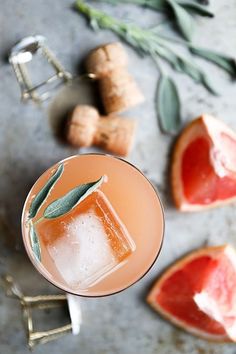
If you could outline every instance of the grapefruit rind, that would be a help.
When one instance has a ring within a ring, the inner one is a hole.
[[[226,244],[226,245],[211,247],[201,248],[200,250],[194,251],[190,253],[186,256],[180,259],[164,272],[160,278],[156,282],[152,288],[146,299],[149,305],[154,309],[164,318],[168,320],[173,324],[182,329],[196,336],[209,341],[216,342],[232,342],[232,340],[226,333],[222,335],[215,335],[189,325],[186,321],[180,319],[175,317],[164,309],[158,304],[156,299],[165,281],[174,273],[183,267],[188,263],[197,258],[205,255],[209,256],[209,255],[216,259],[218,255],[227,250],[230,246]]]
[[[212,146],[220,151],[219,132],[223,132],[224,133],[231,138],[236,141],[236,134],[228,127],[223,123],[210,115],[204,114],[190,123],[183,131],[179,137],[175,145],[172,158],[171,174],[171,178],[172,194],[174,202],[176,206],[180,211],[187,212],[198,211],[202,210],[216,207],[231,203],[236,201],[236,196],[225,199],[217,200],[208,204],[193,204],[189,203],[184,194],[181,173],[181,169],[182,157],[183,153],[189,144],[191,142],[195,139],[203,136],[209,141]],[[214,168],[216,173],[221,173],[217,164],[214,164]]]

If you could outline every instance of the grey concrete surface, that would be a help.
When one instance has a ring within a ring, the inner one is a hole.
[[[160,133],[156,120],[154,105],[154,98],[158,73],[154,63],[148,58],[140,58],[130,47],[126,46],[130,62],[130,70],[138,82],[146,97],[146,103],[130,111],[128,115],[137,117],[139,124],[135,146],[128,160],[137,165],[158,188],[165,206],[166,216],[166,229],[164,245],[160,257],[148,275],[138,283],[124,292],[117,295],[101,299],[82,299],[83,323],[81,333],[77,338],[69,335],[57,341],[36,348],[34,353],[128,354],[236,354],[236,345],[211,344],[182,332],[163,320],[146,305],[144,299],[150,285],[161,271],[165,267],[188,251],[206,244],[218,244],[229,242],[236,245],[236,231],[235,206],[231,205],[221,208],[200,213],[184,215],[174,209],[170,197],[167,171],[171,145],[174,139]],[[57,293],[56,289],[45,281],[33,268],[26,255],[21,241],[20,222],[21,211],[26,195],[36,178],[48,167],[55,162],[79,151],[62,144],[55,136],[54,128],[64,107],[60,99],[54,102],[53,108],[46,105],[40,109],[31,104],[23,105],[19,100],[19,91],[11,68],[5,60],[10,47],[22,37],[33,34],[41,34],[47,36],[49,44],[66,68],[73,73],[77,72],[82,59],[90,49],[102,43],[118,39],[112,33],[105,31],[95,33],[88,27],[84,18],[76,14],[71,8],[73,1],[31,0],[0,0],[0,7],[0,135],[0,202],[0,273],[10,272],[19,283],[26,294]],[[213,97],[204,89],[185,76],[171,72],[181,92],[183,124],[202,113],[206,112],[216,115],[236,130],[236,84],[217,68],[201,60],[197,60],[208,72],[214,82],[222,93],[220,97]],[[211,0],[212,8],[217,15],[212,20],[197,18],[197,29],[194,42],[236,56],[236,0]],[[25,337],[21,321],[19,303],[7,297],[0,290],[0,354],[22,354],[27,352]],[[107,4],[98,6],[117,16],[134,19],[144,26],[154,25],[160,18],[155,12],[124,5],[116,9]],[[77,97],[69,95],[70,101],[64,104],[70,106]],[[52,321],[52,328],[57,322],[57,316]],[[64,315],[60,313],[59,318],[64,321]],[[50,316],[45,314],[47,323]]]

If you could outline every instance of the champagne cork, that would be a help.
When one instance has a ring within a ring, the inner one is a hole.
[[[68,122],[67,137],[68,142],[72,145],[78,147],[88,147],[92,145],[97,128],[97,123],[100,118],[97,110],[91,106],[83,105],[76,106],[71,115]]]
[[[128,155],[132,147],[134,138],[135,128],[136,124],[135,121],[127,118],[115,116],[102,116],[99,121],[97,126],[97,130],[94,137],[94,144],[99,146],[117,155],[124,156]]]
[[[125,111],[134,106],[142,102],[144,98],[132,76],[127,72],[125,68],[117,68],[111,72],[108,76],[102,78],[99,82],[100,92],[104,107],[107,113],[117,113]]]
[[[92,73],[99,79],[102,77],[109,75],[110,72],[119,67],[126,67],[128,63],[128,59],[125,51],[121,43],[118,42],[114,43],[109,43],[105,45],[99,47],[92,50],[87,58],[86,63],[86,68],[88,73]]]
[[[93,73],[99,81],[99,87],[102,101],[107,114],[122,112],[144,101],[144,97],[132,76],[128,73],[127,66],[128,61],[124,49],[120,43],[111,43],[97,48],[90,53],[86,61],[86,66],[89,73]]]
[[[67,139],[70,144],[76,147],[87,147],[93,145],[98,146],[114,154],[122,156],[127,156],[131,149],[133,143],[136,124],[134,120],[127,118],[115,116],[100,116],[97,110],[90,106],[78,105],[74,110],[71,115],[68,122]]]

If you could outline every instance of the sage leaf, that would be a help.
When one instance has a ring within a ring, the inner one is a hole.
[[[176,2],[173,0],[166,0],[172,9],[174,13],[177,23],[178,26],[181,32],[185,38],[189,41],[191,41],[194,31],[194,21],[191,15],[183,8]]]
[[[196,82],[201,84],[209,91],[215,95],[218,95],[218,92],[214,87],[209,78],[194,62],[191,62],[182,56],[178,54],[177,54],[165,44],[165,39],[163,42],[163,39],[158,39],[157,42],[159,45],[156,44],[155,51],[154,55],[152,55],[154,60],[156,60],[155,55],[156,54],[160,56],[169,62],[176,71],[187,74],[189,76]]]
[[[63,164],[61,164],[56,171],[49,179],[44,186],[34,198],[30,206],[29,211],[29,218],[31,218],[35,217],[39,209],[47,197],[49,193],[54,186],[57,181],[61,176],[64,170],[64,168]]]
[[[164,11],[168,11],[168,8],[166,0],[101,0],[101,2],[104,2],[109,3],[113,5],[118,5],[123,3],[126,4],[130,4],[139,5],[145,7],[147,7],[154,10],[163,12]],[[188,10],[192,11],[192,12],[202,16],[212,17],[215,15],[203,6],[193,1],[189,0],[176,0],[177,3],[188,11]]]
[[[160,126],[162,131],[166,133],[170,133],[172,134],[177,132],[180,127],[181,123],[180,112],[180,101],[176,85],[175,84],[172,79],[166,76],[162,75],[159,81],[157,92],[157,109]]]
[[[183,58],[179,58],[179,71],[183,72],[189,76],[196,82],[201,82],[201,78],[202,76],[200,71],[195,65],[188,61]]]
[[[194,47],[195,46],[190,46],[190,51],[194,54],[207,60],[217,65],[229,73],[231,76],[236,77],[236,62],[233,58],[207,49]]]
[[[157,55],[168,61],[173,68],[178,71],[181,71],[178,58],[174,52],[172,51],[166,46],[162,44],[160,45],[156,44],[155,49],[151,54],[155,62],[156,60],[155,56]],[[158,41],[159,42],[160,42],[159,38]],[[158,61],[158,58],[157,59]]]
[[[31,222],[30,225],[30,239],[32,250],[36,259],[40,262],[41,260],[41,249],[39,239],[37,233],[33,224]]]
[[[48,206],[45,210],[44,213],[44,217],[50,219],[58,217],[63,215],[70,211],[89,195],[95,191],[103,182],[104,181],[104,177],[103,175],[100,179],[94,182],[89,183],[80,185],[71,190],[66,194],[62,197],[54,201],[50,204]]]
[[[152,9],[154,9],[158,11],[162,11],[166,10],[166,0],[104,0],[101,1],[104,2],[109,3],[113,5],[118,5],[122,3],[127,4],[131,4],[138,5],[151,8]]]
[[[158,11],[162,11],[166,10],[166,0],[135,0],[131,0],[133,4],[133,2],[137,4],[141,2],[143,2],[143,6],[148,7],[154,9]],[[128,0],[127,3],[129,2]]]
[[[181,1],[177,0],[178,4],[184,8],[185,10],[190,11],[193,13],[201,16],[210,17],[210,18],[214,17],[214,14],[203,6],[193,1],[185,0]]]
[[[181,71],[188,75],[188,76],[192,77],[192,79],[198,83],[200,83],[210,92],[215,95],[217,95],[219,94],[211,82],[210,78],[208,77],[206,73],[201,70],[198,66],[193,63],[190,62],[181,57],[179,57],[179,64],[181,68]]]
[[[204,5],[209,5],[210,4],[210,0],[195,0]]]
[[[210,78],[204,73],[203,72],[201,80],[203,85],[204,85],[206,89],[214,95],[218,96],[219,95],[219,91],[216,90]]]

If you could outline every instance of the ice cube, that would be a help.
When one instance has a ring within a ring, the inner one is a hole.
[[[122,265],[135,248],[135,245],[111,204],[104,194],[100,190],[86,198],[67,219],[62,219],[63,226],[61,234],[56,237],[52,237],[52,242],[47,242],[47,249],[57,269],[67,284],[73,289],[85,289],[95,284]]]

